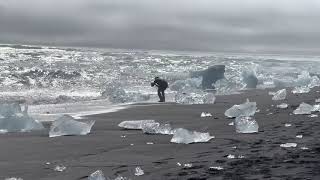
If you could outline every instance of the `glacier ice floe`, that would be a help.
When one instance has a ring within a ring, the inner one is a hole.
[[[0,104],[0,130],[2,133],[11,132],[23,132],[35,130],[39,130],[44,128],[42,124],[39,122],[30,117],[27,112],[28,111],[28,107],[27,105],[23,106],[19,106],[21,105],[17,103],[3,103],[5,104]],[[24,108],[22,111],[22,107]]]
[[[129,121],[123,121],[119,124],[117,125],[122,128],[127,129],[141,130],[147,125],[145,124],[156,123],[156,121],[154,120],[133,120]]]
[[[273,95],[272,100],[276,100],[274,101],[278,100],[282,100],[286,99],[287,92],[286,89],[282,89],[278,91]]]
[[[232,107],[225,111],[225,116],[232,118],[240,116],[253,116],[255,113],[257,109],[256,104],[256,102],[250,102],[248,98],[247,101],[245,103],[238,105],[233,105]]]
[[[154,123],[147,123],[143,125],[142,129],[143,133],[150,134],[160,134],[169,135],[174,133],[174,128],[173,130],[170,124],[161,124],[157,122]]]
[[[76,121],[72,116],[68,115],[63,115],[63,116],[59,118],[53,122],[50,128],[49,135],[49,137],[53,137],[69,135],[85,135],[89,133],[90,133],[91,129],[95,122],[96,121],[83,121],[85,122]]]
[[[238,133],[254,133],[258,132],[259,127],[257,122],[251,117],[245,116],[238,116],[240,117],[236,117],[235,122],[235,126],[237,134]]]
[[[179,129],[175,129],[173,136],[171,140],[171,142],[176,143],[180,143],[187,144],[194,143],[207,142],[211,140],[215,136],[210,136],[210,134],[208,133],[203,133],[194,131],[190,131],[182,128],[177,128]]]

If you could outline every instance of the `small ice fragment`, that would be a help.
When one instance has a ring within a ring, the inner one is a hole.
[[[54,169],[54,171],[60,172],[64,172],[62,171],[66,170],[66,167],[62,165],[57,165]]]
[[[130,144],[130,146],[133,146],[135,144]]]
[[[315,100],[316,103],[320,103],[320,98],[316,99]]]
[[[24,180],[22,178],[12,177],[10,178],[5,178],[5,180]]]
[[[272,115],[274,113],[271,112],[266,115]]]
[[[49,137],[55,137],[69,135],[85,135],[89,133],[90,133],[91,129],[95,122],[95,121],[80,122],[75,120],[72,116],[68,115],[63,115],[63,116],[53,122],[50,128],[49,135]]]
[[[303,135],[297,135],[296,138],[303,138]]]
[[[245,103],[238,105],[233,105],[232,107],[225,111],[225,116],[232,118],[240,116],[253,116],[255,113],[257,109],[256,104],[256,102],[250,102],[248,98],[247,101]]]
[[[288,123],[287,123],[286,122],[285,127],[291,127],[293,125]]]
[[[230,126],[234,126],[234,122],[230,122],[228,125]]]
[[[88,179],[89,180],[106,180],[106,179],[102,171],[100,170],[98,170],[96,171],[89,176]]]
[[[241,155],[239,155],[238,158],[241,159],[245,158],[245,156]]]
[[[301,147],[300,149],[304,150],[308,150],[310,148],[306,147]]]
[[[232,149],[236,149],[237,147],[238,146],[233,146]]]
[[[220,166],[213,166],[209,167],[209,170],[223,170],[224,168]]]
[[[235,124],[236,132],[239,133],[254,133],[258,132],[258,128],[259,128],[258,124],[252,117],[240,116],[235,119]]]
[[[44,163],[47,165],[48,165],[52,164],[49,162]]]
[[[138,176],[144,175],[144,172],[139,166],[135,168],[135,175]]]
[[[132,121],[125,121],[121,122],[118,126],[126,129],[134,129],[139,130],[143,129],[144,126],[149,123],[155,123],[155,121],[153,120],[134,120]]]
[[[284,103],[280,103],[282,104],[277,105],[277,108],[284,109],[288,108],[288,104]]]
[[[172,129],[170,124],[161,124],[157,122],[153,122],[155,123],[146,123],[142,125],[142,129],[143,133],[150,134],[159,134],[170,135],[174,133],[174,130]]]
[[[308,93],[310,92],[310,88],[307,86],[297,86],[299,87],[295,87],[292,91],[293,94],[297,94]]]
[[[181,166],[183,165],[179,162],[177,162],[177,166]]]
[[[260,111],[260,109],[258,109],[257,108],[256,113],[259,113]]]
[[[272,107],[274,107],[273,103],[271,106]]]
[[[295,114],[311,114],[311,113],[314,108],[312,105],[308,104],[303,102],[304,103],[301,103],[297,109],[292,112]]]
[[[298,145],[295,143],[284,143],[286,144],[281,144],[280,147],[288,148],[291,147],[295,147]]]
[[[229,159],[235,159],[235,155],[230,154],[226,157]]]
[[[131,180],[127,178],[120,175],[119,175],[113,180]]]
[[[122,138],[125,138],[127,136],[125,135],[121,135]]]
[[[202,112],[200,116],[201,117],[212,117],[212,114],[208,112]]]
[[[155,143],[151,142],[148,142],[145,144],[149,145],[153,145]]]
[[[183,167],[187,168],[191,168],[193,165],[190,163],[188,163],[183,165],[185,166]]]
[[[272,98],[272,100],[276,100],[274,101],[278,100],[282,100],[286,99],[286,95],[287,95],[286,89],[282,89],[278,91],[277,91]]]
[[[307,116],[313,118],[315,117],[318,117],[318,115],[316,114],[311,114]]]
[[[177,130],[176,128],[172,138],[170,142],[176,143],[180,143],[187,144],[194,143],[207,142],[211,140],[215,136],[210,136],[210,134],[208,133],[204,133],[193,131],[189,131],[185,129],[181,128],[178,128]]]

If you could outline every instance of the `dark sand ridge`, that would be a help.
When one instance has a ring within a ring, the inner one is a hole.
[[[157,104],[152,105],[142,104],[135,105],[131,108],[112,113],[88,116],[85,118],[97,120],[90,135],[82,136],[68,136],[53,138],[48,138],[48,130],[44,131],[28,133],[12,133],[0,135],[0,179],[7,177],[20,177],[26,180],[46,179],[65,180],[87,179],[88,175],[96,170],[101,169],[106,176],[114,177],[118,174],[134,179],[263,179],[320,179],[320,123],[319,118],[311,118],[304,115],[290,115],[297,106],[302,102],[314,104],[314,100],[320,96],[315,88],[311,93],[296,95],[289,93],[286,101],[272,101],[267,90],[254,90],[246,92],[240,95],[218,96],[214,105],[193,105]],[[172,136],[162,135],[147,135],[135,130],[124,130],[116,126],[123,120],[139,120],[141,119],[153,119],[163,123],[170,123],[175,127],[181,127],[202,132],[208,132],[216,137],[208,143],[190,144],[175,144],[169,142]],[[243,103],[247,98],[256,102],[260,112],[254,116],[260,127],[258,134],[237,134],[233,126],[227,124],[233,120],[225,118],[224,112],[233,105]],[[299,145],[295,148],[280,148],[281,143],[294,142]],[[134,176],[134,168],[139,165],[146,173],[142,176]],[[62,164],[68,168],[63,172],[53,172],[54,165]],[[283,102],[289,103],[289,109],[279,109],[275,106]],[[200,118],[200,113],[204,111],[212,113],[214,117]],[[227,159],[228,154],[246,156],[242,159]],[[209,166],[220,166],[225,168],[221,171],[209,170]],[[191,168],[178,167],[177,162],[182,164],[193,163]],[[295,136],[302,133],[303,138],[298,140]],[[292,127],[285,127],[284,123],[291,123]],[[311,148],[308,150],[300,150],[304,146]],[[153,145],[145,144],[152,141]],[[48,161],[51,165],[45,165]],[[274,114],[268,115],[271,111]]]

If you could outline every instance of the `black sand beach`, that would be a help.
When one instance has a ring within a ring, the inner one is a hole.
[[[28,133],[12,133],[0,135],[0,179],[11,177],[20,177],[26,180],[80,180],[85,179],[93,172],[100,169],[110,178],[114,178],[118,175],[133,179],[157,180],[162,179],[277,179],[320,179],[320,122],[318,117],[312,118],[305,115],[292,115],[293,110],[303,102],[311,104],[315,104],[314,100],[320,96],[315,88],[310,93],[296,95],[289,93],[285,101],[272,101],[267,90],[251,90],[240,95],[218,96],[214,105],[178,105],[170,103],[158,104],[137,104],[128,109],[117,112],[89,116],[85,118],[97,120],[90,134],[85,136],[68,136],[53,138],[48,138],[48,131],[44,131]],[[144,119],[153,119],[160,122],[169,123],[174,127],[181,127],[202,132],[207,132],[216,137],[207,143],[189,144],[176,144],[170,143],[171,136],[165,135],[147,135],[135,130],[124,130],[116,126],[123,120],[142,120]],[[255,118],[259,125],[259,133],[251,134],[237,134],[233,126],[228,125],[232,120],[225,117],[224,112],[233,105],[243,103],[247,98],[256,102],[260,112],[256,113]],[[145,174],[141,176],[134,176],[134,170],[138,165],[144,170]],[[283,148],[279,145],[288,142],[298,143],[296,148]],[[57,172],[53,170],[55,166],[61,164],[68,168],[62,172]],[[275,106],[283,102],[289,103],[288,109],[279,109]],[[199,118],[202,111],[213,113],[213,117]],[[227,159],[228,154],[236,155],[235,159]],[[223,170],[215,170],[209,168],[221,166]],[[192,167],[184,167],[184,164],[192,163]],[[285,123],[291,123],[292,127],[285,127]],[[295,138],[301,134],[303,138]],[[310,149],[300,149],[306,146]],[[146,144],[151,141],[155,144]],[[239,156],[244,156],[244,158],[236,158]],[[181,166],[176,165],[181,162]]]

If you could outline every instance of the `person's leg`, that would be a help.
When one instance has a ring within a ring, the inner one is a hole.
[[[163,89],[162,92],[162,99],[164,103],[165,101],[165,89]]]
[[[162,89],[158,88],[158,96],[160,100],[158,101],[161,102],[162,102],[162,97],[161,90]]]

